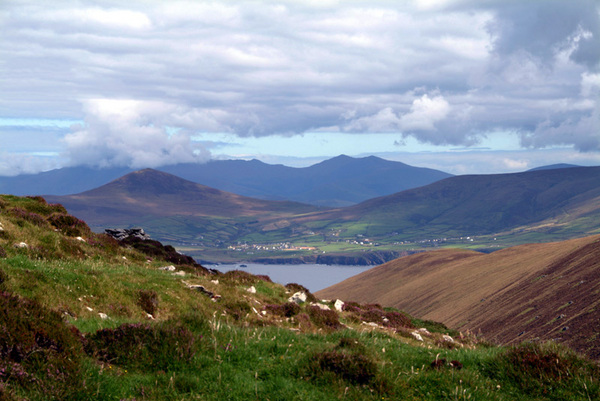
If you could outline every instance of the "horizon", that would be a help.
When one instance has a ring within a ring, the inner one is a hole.
[[[204,1],[144,2],[117,5],[109,0],[72,2],[59,0],[51,7],[24,0],[9,0],[0,5],[1,56],[0,125],[0,176],[31,174],[69,166],[153,168],[180,162],[203,162],[214,159],[257,159],[269,164],[305,167],[344,153],[352,157],[375,156],[412,165],[440,170],[456,175],[510,173],[553,164],[600,165],[600,4],[593,0],[556,0],[519,2],[460,0],[417,0],[393,3],[382,0],[345,2],[273,1],[208,2]]]

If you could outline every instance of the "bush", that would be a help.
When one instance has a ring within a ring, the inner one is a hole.
[[[47,225],[47,222],[45,218],[38,214],[19,207],[15,207],[10,211],[12,215],[18,219],[17,224],[22,227],[24,220],[34,225],[42,227]]]
[[[48,222],[54,227],[60,231],[65,235],[73,237],[82,236],[88,236],[91,234],[91,230],[85,222],[69,214],[55,213],[48,217]]]
[[[247,302],[240,300],[226,300],[223,304],[228,314],[230,314],[236,321],[245,318],[249,314],[251,310],[251,306]]]
[[[281,305],[266,305],[265,308],[268,311],[276,315],[284,317],[292,317],[296,315],[301,312],[301,307],[297,304],[293,302],[288,302]]]
[[[565,347],[552,343],[524,343],[509,349],[495,358],[490,365],[492,376],[499,378],[506,377],[510,382],[514,383],[526,393],[534,395],[547,395],[552,394],[556,396],[557,392],[567,389],[576,378],[597,377],[600,373],[600,368],[591,362],[579,356]],[[594,400],[600,396],[597,385],[595,389],[585,389],[595,394]],[[570,399],[565,395],[556,399]]]
[[[156,292],[151,290],[139,290],[138,295],[138,304],[147,314],[154,315],[158,306],[159,301],[158,296]]]
[[[311,370],[314,377],[321,377],[324,372],[329,372],[340,378],[353,384],[368,384],[375,379],[377,372],[377,366],[373,360],[362,354],[334,350],[314,354],[311,358],[310,363]]]
[[[47,398],[66,399],[78,389],[81,383],[79,374],[82,349],[79,334],[76,329],[68,327],[57,312],[50,311],[33,301],[4,292],[0,296],[0,386],[20,387],[23,391],[35,394],[45,394]]]
[[[336,330],[342,327],[341,326],[337,312],[330,310],[323,310],[317,306],[309,306],[306,310],[311,321],[314,324],[318,327],[330,330]]]
[[[182,364],[190,363],[195,354],[195,338],[191,331],[181,324],[171,323],[158,324],[160,325],[138,324],[125,324],[113,329],[102,329],[86,337],[85,349],[88,354],[96,357],[100,360],[125,367],[133,368],[146,369],[151,366],[155,370],[166,370],[175,368]]]

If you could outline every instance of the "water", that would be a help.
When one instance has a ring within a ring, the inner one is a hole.
[[[268,275],[272,281],[284,285],[290,283],[297,283],[302,285],[312,292],[323,289],[374,267],[375,266],[357,266],[335,265],[304,264],[296,265],[271,265],[246,263],[244,268],[239,264],[228,264],[209,266],[205,266],[224,272],[232,270],[242,270],[253,274],[262,275]]]

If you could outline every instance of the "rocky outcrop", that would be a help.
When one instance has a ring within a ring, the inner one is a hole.
[[[120,241],[124,240],[131,237],[136,238],[143,240],[149,240],[151,237],[147,234],[145,232],[142,228],[122,229],[105,229],[105,233],[110,236]]]

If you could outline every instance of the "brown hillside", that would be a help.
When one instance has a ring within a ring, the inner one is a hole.
[[[531,339],[558,340],[596,359],[600,359],[600,309],[600,235],[556,243],[523,245],[486,254],[461,250],[441,250],[408,256],[384,264],[317,293],[321,298],[336,298],[381,304],[395,307],[422,318],[440,321],[455,329],[479,331],[487,338],[504,344]]]

